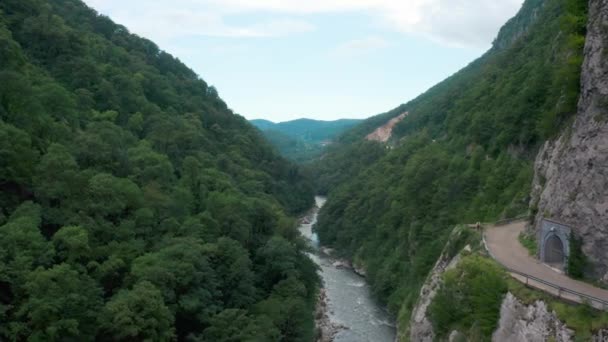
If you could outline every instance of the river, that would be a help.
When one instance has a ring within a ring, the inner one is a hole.
[[[371,295],[369,287],[364,278],[358,275],[350,269],[334,267],[336,260],[319,250],[318,237],[312,231],[312,226],[317,222],[318,209],[315,209],[309,218],[310,223],[301,225],[299,229],[303,236],[309,240],[315,251],[311,257],[321,270],[320,274],[322,278],[328,302],[328,314],[332,323],[345,327],[338,332],[334,339],[335,342],[394,342],[396,333],[394,323],[390,315],[375,301]],[[321,208],[325,203],[325,197],[316,197],[316,207]]]

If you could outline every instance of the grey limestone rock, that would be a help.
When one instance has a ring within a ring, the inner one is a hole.
[[[546,142],[538,154],[535,164],[535,175],[531,205],[538,209],[534,226],[539,229],[541,219],[547,217],[561,221],[571,226],[575,234],[583,239],[583,251],[589,258],[593,266],[592,276],[608,281],[608,48],[608,0],[590,0],[588,31],[584,52],[584,59],[581,78],[581,92],[577,113],[572,126],[565,129],[557,139]]]
[[[557,342],[564,342],[571,341],[574,334],[572,330],[567,328],[565,324],[560,321],[553,312],[549,312],[546,304],[542,301],[537,301],[531,305],[526,305],[522,303],[514,296],[510,293],[507,293],[501,307],[499,325],[492,337],[492,341],[498,342],[509,341],[532,342],[542,342],[547,341],[551,337]]]

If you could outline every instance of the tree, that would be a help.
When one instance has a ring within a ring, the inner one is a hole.
[[[56,143],[50,145],[46,153],[42,158],[36,168],[36,173],[34,181],[36,196],[47,203],[54,202],[61,202],[74,195],[72,188],[74,181],[78,175],[79,167],[74,158],[65,146]]]
[[[138,135],[142,132],[143,128],[144,121],[144,117],[142,113],[140,112],[136,112],[136,113],[130,116],[127,125],[133,134]]]
[[[583,243],[582,238],[579,237],[571,233],[569,240],[569,246],[570,254],[567,260],[566,268],[568,275],[576,279],[580,279],[584,278],[585,272],[589,270],[585,269],[588,267],[588,262],[587,258],[582,249]]]
[[[59,226],[68,219],[68,217],[73,215],[73,211],[80,205],[80,199],[82,198],[81,189],[86,187],[87,180],[85,175],[79,172],[79,167],[74,158],[65,146],[56,143],[50,145],[46,153],[41,159],[37,166],[35,174],[33,178],[34,188],[34,192],[38,201],[44,206],[44,216],[46,221]],[[54,231],[51,231],[47,233],[51,236]]]
[[[19,69],[24,65],[25,59],[21,51],[19,46],[12,38],[10,31],[5,26],[4,22],[0,21],[0,63],[4,68],[11,69]]]
[[[312,339],[312,333],[314,325],[310,309],[311,305],[307,304],[306,299],[306,287],[296,277],[289,277],[274,286],[271,296],[267,299],[257,304],[255,308],[257,313],[269,317],[281,333],[281,341],[308,341]]]
[[[467,330],[473,328],[478,329],[484,339],[488,339],[496,328],[500,314],[500,307],[507,289],[506,276],[503,270],[491,260],[478,256],[470,256],[461,260],[456,268],[446,272],[443,277],[443,284],[429,307],[430,317],[438,336],[446,336],[453,328],[458,327]]]
[[[62,87],[57,84],[49,83],[40,87],[37,91],[40,95],[40,102],[45,109],[55,120],[68,123],[72,127],[77,124],[76,102],[72,94]]]
[[[205,329],[201,337],[198,338],[194,341],[233,342],[268,342],[280,340],[280,333],[277,329],[266,316],[254,318],[248,316],[246,311],[235,309],[227,309],[212,317],[209,327]]]
[[[91,215],[105,217],[117,217],[124,213],[128,209],[134,210],[139,207],[141,199],[141,192],[138,186],[130,180],[122,178],[115,177],[109,174],[101,173],[92,177],[89,182],[86,192],[88,200],[87,199],[86,207]]]
[[[68,226],[62,228],[53,235],[53,244],[54,244],[57,257],[62,261],[72,264],[86,261],[90,255],[91,251],[89,244],[88,234],[87,230],[79,226]]]
[[[4,123],[0,119],[0,186],[9,183],[29,185],[31,183],[31,179],[38,156],[38,152],[33,148],[31,140],[27,133],[9,124]]]
[[[221,305],[218,299],[220,292],[218,286],[217,275],[210,265],[201,241],[183,238],[170,241],[167,246],[156,252],[148,253],[134,260],[131,269],[131,276],[134,281],[149,281],[160,290],[165,302],[176,316],[176,326],[188,330],[177,330],[177,334],[181,337],[192,331],[197,331],[208,324],[210,317],[220,310]]]
[[[18,311],[18,316],[27,321],[30,339],[44,341],[93,341],[97,330],[96,318],[102,305],[101,290],[92,278],[76,271],[69,264],[58,264],[49,269],[45,269],[40,267],[31,273],[25,286],[26,300]]]
[[[129,149],[128,153],[134,179],[137,183],[143,186],[153,181],[166,188],[173,183],[175,178],[172,164],[166,155],[159,154],[152,149],[147,141],[144,140],[139,143],[137,147]]]
[[[219,288],[223,289],[221,298],[224,307],[233,308],[246,308],[255,302],[256,296],[256,290],[254,282],[254,274],[251,269],[251,263],[247,251],[237,242],[228,238],[219,238],[216,244],[210,244],[206,245],[206,253],[209,257],[210,263],[217,275]]]
[[[102,120],[100,121],[92,121],[87,125],[86,130],[82,131],[78,135],[74,144],[76,157],[79,165],[119,175],[125,175],[129,172],[128,167],[128,161],[127,148],[133,145],[136,138],[128,131],[108,120]]]
[[[45,239],[40,232],[39,227],[41,220],[40,206],[30,202],[25,202],[18,207],[9,219],[8,223],[0,227],[0,268],[0,280],[20,286],[23,284],[28,273],[36,267],[41,266],[45,266],[50,264],[54,253],[52,246]]]
[[[99,325],[102,332],[102,340],[113,341],[171,341],[175,339],[173,324],[174,318],[171,312],[164,302],[161,292],[151,283],[146,281],[136,283],[131,290],[122,290],[108,301],[101,312],[99,318]]]
[[[297,260],[297,252],[294,245],[282,238],[274,236],[266,244],[257,251],[256,256],[256,263],[258,279],[263,284],[263,288],[268,291],[276,284],[280,281],[298,273],[296,266]]]

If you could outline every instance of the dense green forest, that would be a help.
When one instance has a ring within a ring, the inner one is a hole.
[[[580,70],[585,35],[587,2],[583,0],[527,0],[518,15],[502,28],[492,48],[483,56],[459,72],[412,101],[384,114],[371,118],[343,135],[338,142],[314,168],[319,192],[329,194],[328,202],[322,210],[316,227],[322,243],[331,246],[367,269],[368,279],[376,296],[386,303],[393,312],[400,312],[400,322],[405,327],[421,286],[438,257],[452,228],[458,223],[488,222],[503,217],[513,217],[528,212],[533,159],[540,144],[567,126],[575,112],[580,86]],[[380,125],[407,110],[410,115],[395,127],[392,138],[388,145],[365,141],[363,137]]]
[[[344,119],[333,121],[323,121],[308,119],[298,119],[298,120],[276,123],[266,120],[251,120],[251,123],[260,129],[266,138],[278,151],[282,155],[289,159],[299,163],[304,163],[312,161],[320,157],[328,145],[334,142],[334,140],[347,130],[358,124],[361,120],[351,119]]]
[[[277,155],[255,127],[229,109],[216,92],[190,69],[150,41],[134,35],[77,0],[1,0],[0,5],[0,341],[173,341],[312,341],[313,311],[318,282],[315,266],[306,255],[291,216],[312,206],[312,187],[295,166]]]

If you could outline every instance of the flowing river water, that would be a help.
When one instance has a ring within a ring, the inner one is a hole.
[[[351,269],[333,266],[337,260],[319,250],[318,236],[311,230],[317,219],[318,211],[325,203],[325,197],[316,197],[316,208],[308,219],[309,223],[302,223],[299,229],[303,236],[309,240],[314,249],[314,253],[310,256],[321,269],[320,274],[322,278],[328,302],[327,305],[329,318],[332,323],[344,327],[335,336],[334,342],[394,342],[396,333],[394,323],[391,317],[373,298],[365,279],[357,274]]]

